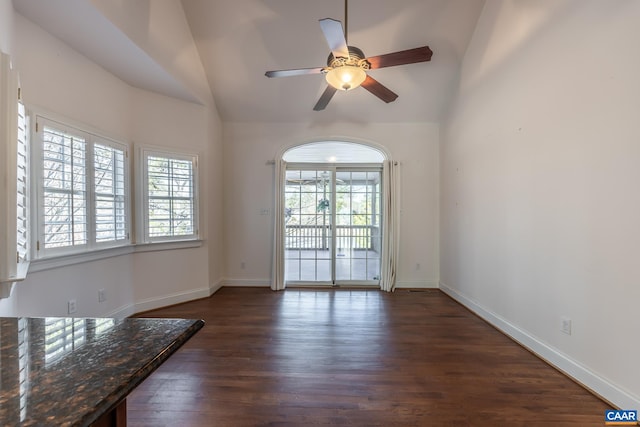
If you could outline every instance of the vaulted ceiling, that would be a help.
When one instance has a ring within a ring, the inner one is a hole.
[[[400,96],[394,103],[386,104],[362,88],[345,93],[338,92],[324,111],[316,112],[311,110],[326,86],[323,75],[268,79],[263,74],[268,70],[325,66],[329,50],[317,20],[328,17],[344,21],[344,0],[182,0],[183,18],[198,51],[182,53],[175,40],[152,34],[150,29],[163,27],[147,21],[142,29],[133,26],[131,4],[136,3],[135,13],[151,21],[155,4],[151,0],[131,2],[95,0],[13,1],[17,10],[52,34],[133,86],[196,102],[200,100],[196,86],[209,87],[222,120],[237,122],[292,122],[319,123],[337,120],[356,122],[438,122],[455,87],[461,62],[485,0],[349,0],[348,41],[363,50],[367,57],[428,45],[434,52],[431,62],[374,70],[369,73]],[[181,58],[158,58],[163,44],[172,44],[172,53]],[[190,72],[175,62],[191,59]],[[202,73],[203,84],[187,84],[185,80],[197,81]]]

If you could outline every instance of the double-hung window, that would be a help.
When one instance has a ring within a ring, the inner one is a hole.
[[[143,210],[143,232],[140,240],[146,243],[165,241],[190,240],[198,239],[199,228],[198,223],[197,170],[197,156],[172,153],[144,148],[141,151]]]
[[[40,175],[37,180],[38,200],[36,256],[39,258],[129,244],[129,209],[128,146],[39,116],[36,120],[37,154],[33,156],[37,161]]]
[[[126,208],[125,162],[126,152],[120,147],[97,142],[93,147],[94,181],[95,219],[95,237],[96,243],[106,243],[126,240],[128,235]]]

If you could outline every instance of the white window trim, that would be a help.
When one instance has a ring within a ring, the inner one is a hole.
[[[170,148],[147,145],[140,145],[136,152],[138,155],[137,167],[135,173],[137,185],[136,186],[136,243],[141,247],[140,252],[146,252],[147,250],[142,249],[143,245],[164,245],[169,244],[169,249],[174,244],[181,242],[195,242],[201,245],[200,203],[199,192],[199,186],[200,176],[198,154],[193,152],[179,151]],[[190,235],[182,236],[152,237],[148,236],[148,229],[149,225],[148,216],[148,206],[149,202],[147,186],[148,182],[147,167],[146,160],[148,155],[155,155],[174,158],[175,159],[192,161],[193,165],[194,211],[194,234]],[[165,250],[160,248],[151,250]]]
[[[143,223],[139,217],[142,211],[142,155],[137,155],[138,159],[131,159],[132,143],[123,143],[128,147],[129,155],[125,167],[129,173],[126,179],[126,192],[128,196],[126,203],[126,211],[128,215],[128,231],[134,239],[130,238],[126,244],[115,246],[103,246],[97,245],[92,250],[79,252],[61,253],[44,257],[36,258],[33,255],[37,238],[36,230],[38,215],[32,204],[30,212],[31,230],[31,262],[23,269],[24,277],[28,273],[37,272],[115,257],[139,253],[196,248],[201,247],[204,242],[199,236],[186,240],[145,242],[139,236],[140,231],[144,230]],[[30,133],[35,132],[35,117],[38,116],[74,129],[81,129],[88,133],[94,135],[102,141],[118,141],[103,135],[100,131],[73,121],[69,119],[39,108],[32,109],[27,111],[31,128]],[[144,146],[152,151],[180,156],[197,157],[197,155],[178,152],[162,147]],[[35,181],[33,173],[30,173],[31,193],[35,191],[34,187],[39,185],[39,181]],[[200,212],[199,199],[196,201],[197,230],[201,229],[199,225]],[[194,174],[197,192],[200,176],[197,168]],[[131,215],[132,206],[136,206],[136,218]],[[135,170],[131,173],[131,164],[135,164]],[[133,192],[134,186],[131,181],[134,181],[136,191]],[[39,203],[39,196],[35,199]],[[136,229],[137,233],[131,232]]]
[[[106,136],[103,132],[85,124],[77,122],[42,108],[29,106],[26,111],[29,129],[27,138],[31,140],[28,146],[28,155],[32,161],[29,166],[28,176],[29,210],[29,261],[20,263],[16,266],[16,273],[8,280],[0,279],[0,298],[9,295],[13,283],[24,279],[28,273],[41,271],[137,253],[187,249],[201,247],[204,242],[201,238],[199,187],[200,175],[197,154],[178,151],[164,147],[145,146],[140,148],[161,154],[194,159],[194,192],[195,196],[194,221],[197,233],[187,239],[178,240],[174,238],[144,242],[144,223],[138,216],[143,212],[142,205],[143,193],[141,189],[143,168],[141,168],[144,157],[140,154],[132,173],[132,160],[133,145],[124,139]],[[92,243],[89,250],[76,250],[62,251],[44,256],[36,257],[36,243],[39,237],[41,202],[41,176],[42,172],[34,162],[34,150],[40,151],[42,147],[33,148],[41,143],[35,132],[36,116],[57,124],[64,128],[92,135],[91,143],[110,145],[125,146],[128,155],[125,161],[126,174],[125,181],[127,227],[129,238],[123,245],[121,241],[114,245],[110,242]],[[15,177],[16,167],[15,156],[4,155],[11,146],[15,153],[16,145],[0,145],[3,156],[7,161],[7,173]],[[0,214],[0,235],[4,236],[8,230],[15,239],[15,226],[2,210]],[[15,209],[16,203],[7,203],[12,209],[7,208],[15,218]],[[7,200],[5,191],[0,187],[0,199]],[[136,205],[136,217],[132,217],[132,208]],[[15,99],[11,98],[11,105],[15,104]],[[0,248],[0,256],[4,256],[2,250]],[[135,194],[132,180],[136,186]],[[8,130],[12,127],[2,127]],[[11,250],[12,255],[17,251]],[[15,254],[12,259],[16,261]]]
[[[53,113],[37,108],[29,111],[31,119],[31,135],[37,136],[31,142],[31,174],[32,182],[31,189],[35,202],[31,204],[31,229],[33,230],[31,244],[31,262],[34,268],[29,271],[38,271],[36,266],[46,264],[38,261],[50,259],[59,259],[66,256],[70,257],[70,263],[74,265],[73,259],[80,258],[95,259],[91,252],[98,252],[104,249],[130,246],[132,242],[131,237],[132,222],[131,207],[131,177],[130,160],[131,144],[106,136],[101,132]],[[116,241],[100,242],[95,242],[95,224],[93,176],[93,166],[86,169],[87,179],[86,203],[87,207],[87,244],[45,250],[37,244],[44,234],[43,211],[42,141],[41,134],[45,123],[49,124],[59,130],[83,136],[87,145],[86,158],[87,163],[93,162],[93,145],[98,144],[112,146],[125,151],[125,208],[126,222],[125,226],[127,238]]]

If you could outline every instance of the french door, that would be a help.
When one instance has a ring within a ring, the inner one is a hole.
[[[286,172],[285,195],[285,280],[288,284],[307,285],[378,285],[380,274],[381,220],[381,169],[377,167],[296,166],[291,164]]]

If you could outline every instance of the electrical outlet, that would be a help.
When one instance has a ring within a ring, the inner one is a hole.
[[[572,325],[572,321],[570,318],[566,317],[562,317],[561,320],[561,331],[567,335],[571,335]]]
[[[242,261],[240,265],[241,267],[241,269],[245,269],[246,265],[244,261]]]
[[[77,303],[75,299],[73,299],[68,301],[68,314],[72,314],[76,312],[77,310]]]
[[[104,289],[99,289],[98,292],[98,302],[102,302],[106,301],[107,297],[106,296],[106,290]]]

